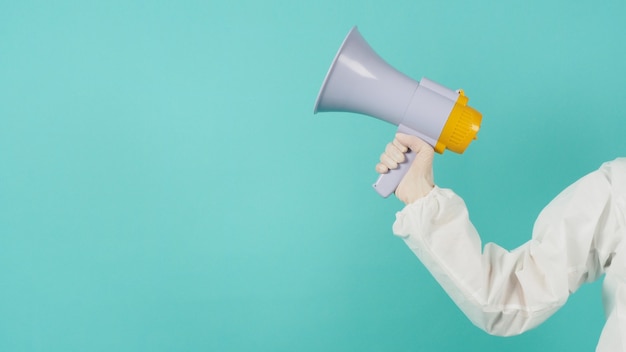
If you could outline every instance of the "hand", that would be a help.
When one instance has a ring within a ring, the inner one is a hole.
[[[400,183],[395,192],[396,197],[406,204],[412,203],[416,200],[425,196],[433,189],[434,185],[433,169],[432,166],[434,154],[434,149],[428,144],[419,138],[414,136],[398,133],[393,141],[387,145],[385,152],[380,156],[380,162],[376,166],[376,171],[381,174],[387,173],[389,170],[396,169],[400,163],[406,159],[404,153],[411,151],[417,154],[415,159]]]

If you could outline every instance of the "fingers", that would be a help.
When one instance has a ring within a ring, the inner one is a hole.
[[[432,147],[421,139],[415,136],[410,135],[401,133],[397,133],[394,142],[398,141],[397,142],[399,145],[414,151],[418,153],[424,148],[428,148],[432,149]]]
[[[396,169],[398,166],[399,162],[390,157],[388,154],[384,153],[380,156],[380,164],[384,165],[387,169]]]
[[[378,173],[382,174],[386,173],[390,170],[398,168],[398,165],[406,160],[405,153],[410,150],[415,151],[418,155],[418,159],[432,160],[434,152],[433,148],[430,145],[419,138],[408,134],[398,133],[393,141],[386,146],[385,151],[380,157],[380,161],[375,168]]]
[[[403,162],[406,159],[404,154],[408,149],[395,141],[390,143],[386,147],[385,151],[380,157],[380,163],[376,165],[376,171],[380,173],[384,173],[388,172],[388,170],[397,168],[399,163]]]
[[[408,151],[408,149],[402,145],[398,143],[397,144],[395,140],[394,141],[390,143],[386,146],[385,153],[382,155],[386,155],[391,161],[396,163],[397,168],[397,164],[402,162],[406,159],[404,153]]]
[[[392,142],[392,143],[400,152],[405,153],[410,149],[405,145],[403,145],[396,137]]]
[[[384,174],[388,172],[389,170],[389,168],[385,165],[381,163],[378,163],[375,168],[377,173],[382,174]]]

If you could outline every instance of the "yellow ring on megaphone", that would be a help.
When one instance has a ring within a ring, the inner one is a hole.
[[[434,148],[436,152],[441,153],[446,149],[461,154],[468,147],[472,140],[476,139],[476,135],[479,130],[482,119],[482,114],[471,107],[466,105],[469,99],[464,95],[462,90],[460,93],[442,131],[440,136]]]

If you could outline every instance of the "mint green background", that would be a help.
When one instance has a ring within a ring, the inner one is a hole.
[[[395,212],[402,207],[397,199],[380,199],[371,188],[378,156],[396,129],[378,120],[351,114],[311,114],[317,92],[335,52],[349,29],[355,24],[374,49],[392,65],[416,79],[426,76],[451,88],[464,88],[472,105],[485,114],[479,138],[462,157],[448,152],[435,160],[437,184],[455,189],[467,202],[473,220],[485,239],[512,249],[527,240],[538,211],[564,187],[606,161],[624,154],[626,77],[626,4],[622,1],[322,1],[0,1],[0,351],[591,351],[604,324],[599,283],[585,286],[548,323],[519,337],[495,338],[472,326],[403,243],[390,232]]]

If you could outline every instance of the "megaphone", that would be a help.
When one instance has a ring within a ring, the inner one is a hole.
[[[462,90],[452,90],[424,77],[418,82],[401,73],[385,62],[368,44],[355,26],[350,31],[344,40],[331,65],[320,89],[313,112],[353,112],[371,116],[398,126],[398,132],[414,135],[422,139],[433,147],[436,152],[443,153],[445,149],[458,153],[463,153],[470,143],[475,139],[482,120],[481,113],[467,105],[468,99]],[[386,197],[394,192],[415,157],[415,153],[407,153],[406,161],[397,168],[386,174],[381,175],[373,186],[381,196]]]

